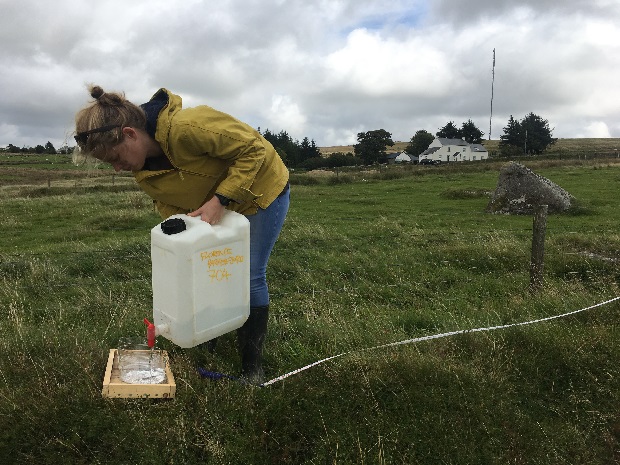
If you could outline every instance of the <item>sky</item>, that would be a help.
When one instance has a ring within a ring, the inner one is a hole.
[[[409,141],[418,129],[435,133],[451,120],[458,126],[471,119],[487,138],[499,139],[511,115],[519,121],[532,112],[547,120],[555,138],[620,137],[620,1],[614,0],[220,0],[216,1],[110,0],[87,2],[80,0],[0,0],[0,147],[45,145],[48,140],[57,148],[73,144],[75,113],[91,101],[86,86],[92,82],[107,91],[122,91],[136,105],[145,102],[162,86],[181,96],[185,108],[205,104],[225,112],[261,130],[284,131],[299,142],[306,136],[321,147],[354,144],[359,133],[384,128],[395,141]]]

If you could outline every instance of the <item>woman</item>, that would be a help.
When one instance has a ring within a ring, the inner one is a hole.
[[[162,88],[145,104],[137,106],[125,99],[124,94],[104,92],[101,87],[91,86],[88,91],[95,100],[76,115],[76,140],[78,147],[74,160],[90,156],[111,164],[116,171],[131,170],[140,187],[152,198],[162,218],[179,213],[185,213],[216,225],[227,209],[246,215],[250,222],[250,315],[245,324],[237,331],[242,363],[242,376],[254,383],[263,382],[262,351],[267,330],[269,298],[266,276],[267,261],[287,215],[290,197],[287,168],[271,144],[254,129],[226,114],[205,106],[183,109],[181,98]]]

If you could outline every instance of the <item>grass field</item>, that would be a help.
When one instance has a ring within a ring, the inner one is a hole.
[[[264,388],[246,386],[231,380],[212,381],[199,377],[197,366],[237,376],[239,362],[233,333],[222,337],[215,355],[200,348],[181,349],[159,337],[159,345],[170,353],[178,390],[175,400],[103,399],[100,392],[108,352],[121,337],[143,334],[143,317],[151,315],[150,228],[159,222],[148,198],[129,183],[94,183],[92,176],[47,189],[43,173],[37,185],[26,186],[23,179],[0,189],[0,441],[0,463],[66,464],[274,464],[612,464],[620,462],[620,337],[618,326],[618,301],[552,321],[485,332],[468,333],[389,348],[362,351],[378,345],[453,331],[525,322],[578,310],[620,296],[620,213],[617,196],[620,185],[620,163],[613,159],[533,162],[527,165],[569,191],[578,200],[571,212],[548,217],[544,290],[535,294],[528,292],[532,218],[488,215],[483,212],[497,181],[500,162],[433,167],[389,167],[377,172],[346,173],[322,179],[297,174],[293,179],[291,210],[271,260],[269,274],[272,308],[266,355],[266,373],[270,379],[330,356],[350,352]]]

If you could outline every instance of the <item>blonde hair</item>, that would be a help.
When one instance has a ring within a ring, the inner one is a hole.
[[[124,93],[117,93],[105,92],[100,86],[89,85],[88,90],[94,101],[77,113],[75,118],[76,138],[77,145],[73,155],[73,162],[82,163],[94,157],[105,162],[110,149],[122,141],[122,128],[129,126],[136,129],[146,129],[146,117],[143,110],[126,99]]]

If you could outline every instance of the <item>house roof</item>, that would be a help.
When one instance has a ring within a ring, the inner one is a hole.
[[[465,146],[470,145],[465,141],[466,140],[460,139],[438,138],[437,139],[441,144],[443,146],[452,145]]]
[[[487,152],[486,148],[481,144],[473,144],[471,145],[470,146],[471,150],[477,152]]]
[[[422,153],[421,155],[429,155],[439,150],[439,147],[431,147],[433,148],[429,148]]]

